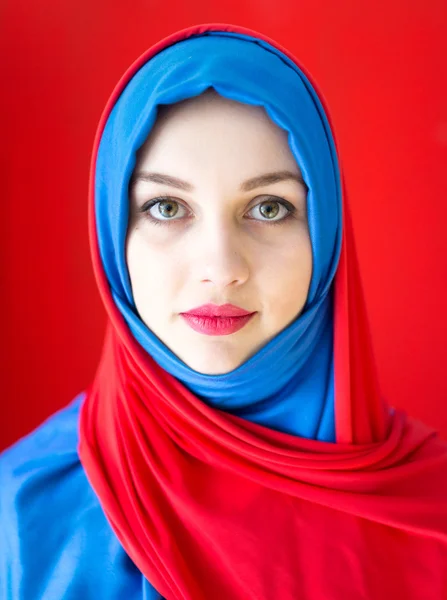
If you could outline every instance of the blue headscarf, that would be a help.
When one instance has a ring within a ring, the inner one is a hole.
[[[267,43],[247,35],[212,31],[183,40],[161,51],[142,66],[129,82],[109,115],[100,143],[96,167],[95,189],[97,230],[101,257],[114,300],[136,339],[157,363],[208,404],[270,428],[313,439],[335,441],[333,348],[332,283],[339,259],[341,240],[341,184],[335,146],[327,119],[318,97],[306,77],[291,60]],[[243,364],[229,373],[218,375],[205,375],[192,370],[171,351],[140,319],[134,303],[125,256],[125,246],[129,209],[128,186],[136,161],[136,152],[144,144],[155,122],[158,105],[168,105],[199,95],[211,87],[224,97],[247,104],[263,106],[271,120],[288,133],[289,145],[308,187],[307,205],[313,260],[312,278],[305,307],[299,317]]]

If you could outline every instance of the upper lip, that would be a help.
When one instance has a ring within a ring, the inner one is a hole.
[[[239,317],[246,316],[253,313],[255,311],[247,311],[237,306],[228,303],[223,305],[209,304],[202,305],[198,307],[192,309],[188,311],[184,311],[183,314],[195,315],[205,317]]]

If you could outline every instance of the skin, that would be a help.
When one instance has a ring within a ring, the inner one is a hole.
[[[312,275],[312,257],[306,210],[306,187],[288,145],[286,133],[271,121],[262,107],[254,107],[226,99],[209,90],[200,96],[162,109],[146,142],[138,152],[136,165],[129,188],[130,212],[126,249],[126,256],[134,300],[141,319],[189,368],[204,374],[222,374],[233,371],[297,318],[305,304]],[[224,336],[209,336],[192,330],[180,314],[207,303],[220,304],[231,303],[256,314],[240,331]],[[243,186],[244,182],[268,174],[289,172],[290,177],[275,177]],[[188,184],[187,189],[180,189],[171,181],[163,181],[153,173],[179,179]],[[161,197],[163,203],[149,206],[149,202]]]

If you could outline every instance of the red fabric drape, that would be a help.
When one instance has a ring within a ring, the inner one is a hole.
[[[94,169],[96,152],[104,123],[118,95],[137,69],[162,48],[186,36],[211,29],[225,29],[262,37],[298,62],[275,42],[249,30],[218,25],[206,25],[182,31],[154,46],[130,68],[112,95],[99,126],[93,157],[90,196],[90,233],[96,277],[110,320],[100,365],[81,412],[80,457],[92,485],[119,540],[136,565],[166,599],[269,599],[378,598],[439,599],[447,595],[447,447],[431,430],[397,410],[392,416],[379,394],[364,307],[346,195],[344,199],[344,228],[341,258],[335,281],[335,399],[337,444],[302,439],[259,426],[207,406],[156,365],[132,337],[111,298],[99,256],[94,219]]]

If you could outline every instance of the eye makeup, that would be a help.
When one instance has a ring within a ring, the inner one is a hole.
[[[252,216],[247,217],[249,220],[270,225],[283,223],[291,217],[296,217],[298,212],[296,208],[293,204],[282,198],[270,195],[264,195],[265,199],[251,207],[246,214],[252,213],[256,209],[261,213],[261,207],[268,205],[279,206],[278,210],[275,214],[275,217],[282,209],[286,211],[280,219],[268,218],[256,218]],[[185,217],[172,218],[154,217],[151,209],[158,205],[160,207],[164,203],[167,205],[177,204],[182,210],[187,210],[185,206],[177,199],[167,195],[163,196],[159,196],[144,203],[138,210],[141,213],[148,219],[151,224],[158,225],[171,225],[175,222],[183,221]],[[177,214],[177,209],[173,215]]]

